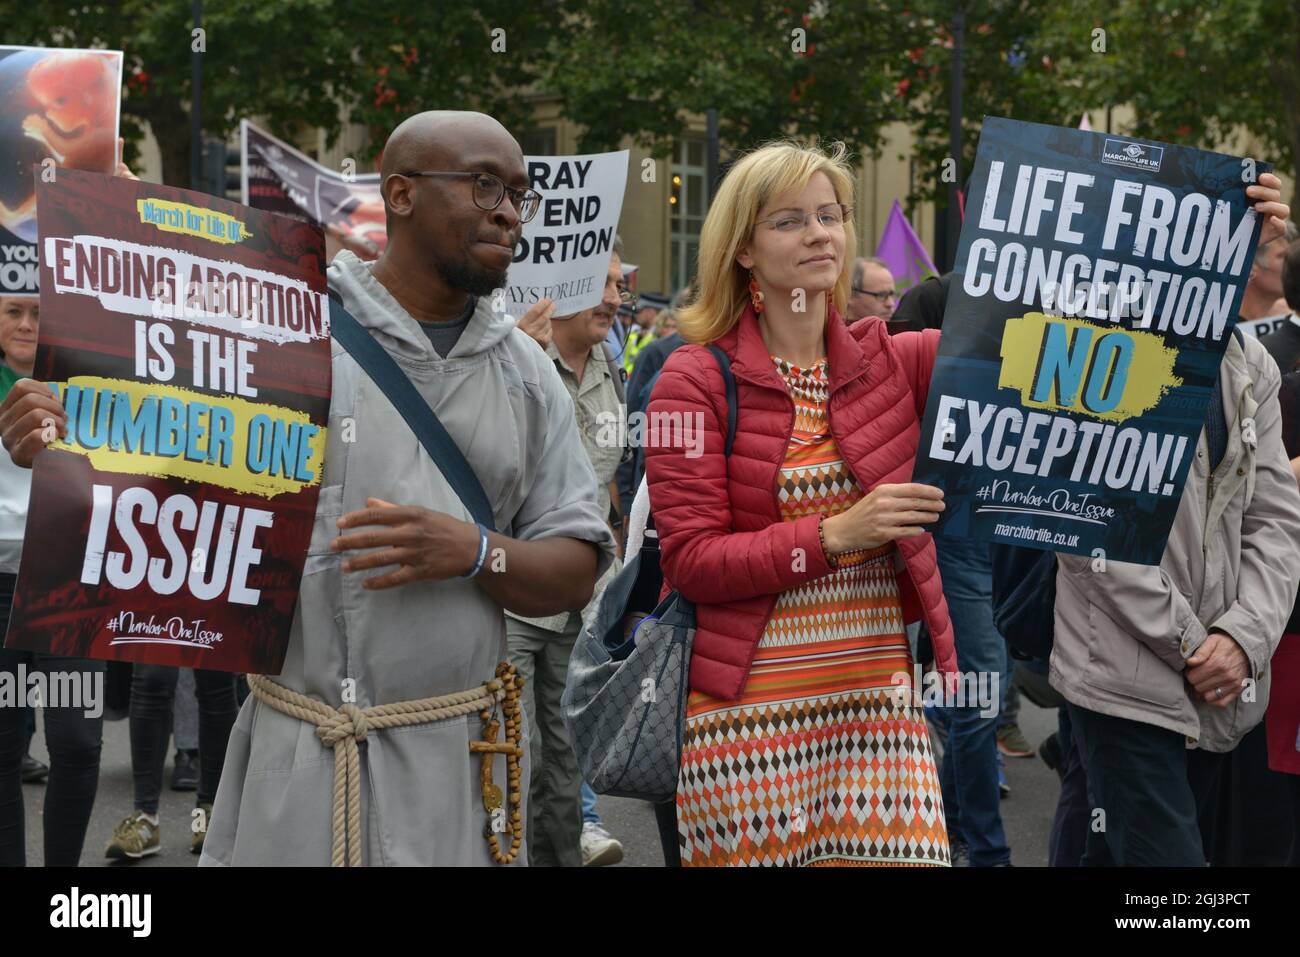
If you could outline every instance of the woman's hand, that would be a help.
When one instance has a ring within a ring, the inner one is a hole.
[[[824,520],[822,526],[826,549],[831,555],[854,550],[875,548],[891,541],[920,534],[925,531],[921,525],[935,521],[944,509],[943,491],[937,487],[916,483],[904,483],[878,486],[846,511]]]
[[[1259,242],[1261,246],[1284,235],[1286,224],[1291,212],[1289,205],[1281,202],[1281,181],[1274,173],[1261,173],[1258,182],[1247,187],[1246,193],[1248,198],[1256,201],[1253,208],[1263,220]]]

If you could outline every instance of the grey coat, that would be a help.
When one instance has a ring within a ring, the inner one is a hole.
[[[333,388],[321,490],[281,684],[338,708],[349,680],[360,708],[464,690],[485,682],[507,655],[503,610],[471,581],[420,582],[369,593],[360,584],[374,570],[345,574],[329,548],[340,514],[365,507],[367,496],[470,517],[410,429],[377,387],[336,341],[332,347]],[[329,281],[360,324],[370,329],[433,408],[470,463],[495,508],[498,531],[526,541],[561,536],[597,543],[602,571],[613,557],[613,540],[596,504],[595,478],[575,427],[573,405],[547,354],[484,296],[459,341],[444,361],[417,323],[370,274],[369,266],[344,251],[329,269]],[[478,756],[471,757],[467,743],[480,737],[480,718],[472,715],[431,724],[374,732],[360,745],[364,858],[367,865],[488,865],[491,861],[483,831],[488,819],[479,795]],[[326,865],[330,862],[333,752],[322,745],[311,727],[248,698],[232,732],[201,865]],[[504,788],[507,781],[504,758],[497,756],[493,779]]]
[[[1230,340],[1219,372],[1229,445],[1217,469],[1210,474],[1206,438],[1203,430],[1160,566],[1097,561],[1087,556],[1058,555],[1054,645],[1049,681],[1071,702],[1094,711],[1158,726],[1187,735],[1187,743],[1214,752],[1227,752],[1264,717],[1271,678],[1269,664],[1292,609],[1300,576],[1300,494],[1282,444],[1278,398],[1280,375],[1276,364],[1255,338],[1246,335],[1243,348],[1234,335]],[[1185,664],[1214,628],[1231,636],[1246,654],[1255,688],[1223,708],[1205,703],[1184,679]]]

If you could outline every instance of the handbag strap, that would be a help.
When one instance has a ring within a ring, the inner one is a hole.
[[[716,344],[710,344],[708,348],[717,362],[723,378],[727,409],[727,433],[724,446],[724,457],[730,457],[736,436],[738,417],[736,383],[732,373],[730,360],[726,353]],[[651,510],[647,517],[644,542],[648,542],[653,538],[657,549],[657,532],[654,525],[653,511]]]
[[[730,457],[737,430],[738,413],[736,395],[736,383],[731,371],[730,359],[724,351],[716,344],[710,344],[708,348],[715,358],[720,368],[724,383],[727,407],[728,429],[724,449],[724,457]]]
[[[390,401],[423,446],[476,523],[495,531],[494,515],[489,500],[471,466],[428,404],[391,356],[346,309],[333,289],[329,291],[332,334]]]

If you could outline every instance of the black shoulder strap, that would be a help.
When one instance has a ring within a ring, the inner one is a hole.
[[[724,382],[727,407],[727,433],[724,448],[724,456],[729,457],[732,452],[737,429],[737,403],[736,386],[729,359],[725,352],[714,343],[707,347],[718,363]],[[646,537],[658,539],[654,524],[653,510],[647,517]]]
[[[614,355],[607,342],[602,342],[601,346],[604,357],[613,381],[614,386],[619,402],[626,406],[627,402],[624,375],[624,370]]]
[[[732,451],[736,434],[738,416],[735,381],[731,372],[730,361],[725,352],[715,344],[711,344],[708,348],[715,358],[720,368],[725,388],[728,413],[728,426],[726,442],[724,448],[724,454],[729,457]]]
[[[330,290],[331,333],[384,393],[414,433],[475,521],[495,531],[494,514],[486,494],[468,462],[436,415],[389,354],[343,306],[336,293]]]

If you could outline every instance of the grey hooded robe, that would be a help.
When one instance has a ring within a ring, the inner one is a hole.
[[[329,548],[340,514],[365,507],[367,497],[422,506],[468,520],[469,515],[399,414],[337,341],[332,346],[333,392],[317,513],[283,672],[274,680],[338,708],[347,678],[354,682],[355,702],[360,708],[464,690],[485,682],[507,655],[503,610],[471,581],[420,582],[371,593],[360,584],[379,570],[343,573]],[[562,535],[598,544],[600,573],[613,557],[613,540],[596,503],[595,478],[577,432],[571,399],[546,353],[483,297],[452,353],[441,360],[420,327],[355,256],[342,251],[329,269],[329,281],[353,316],[374,334],[432,407],[483,483],[502,533],[527,541]],[[249,696],[232,731],[200,865],[328,865],[331,861],[333,752],[321,744],[312,726],[272,710]],[[373,732],[360,745],[364,863],[368,865],[491,865],[479,784],[479,757],[470,755],[468,743],[481,737],[481,721],[476,714],[431,724]],[[493,780],[507,787],[505,758],[497,755]],[[523,789],[527,796],[528,770],[525,757]]]

